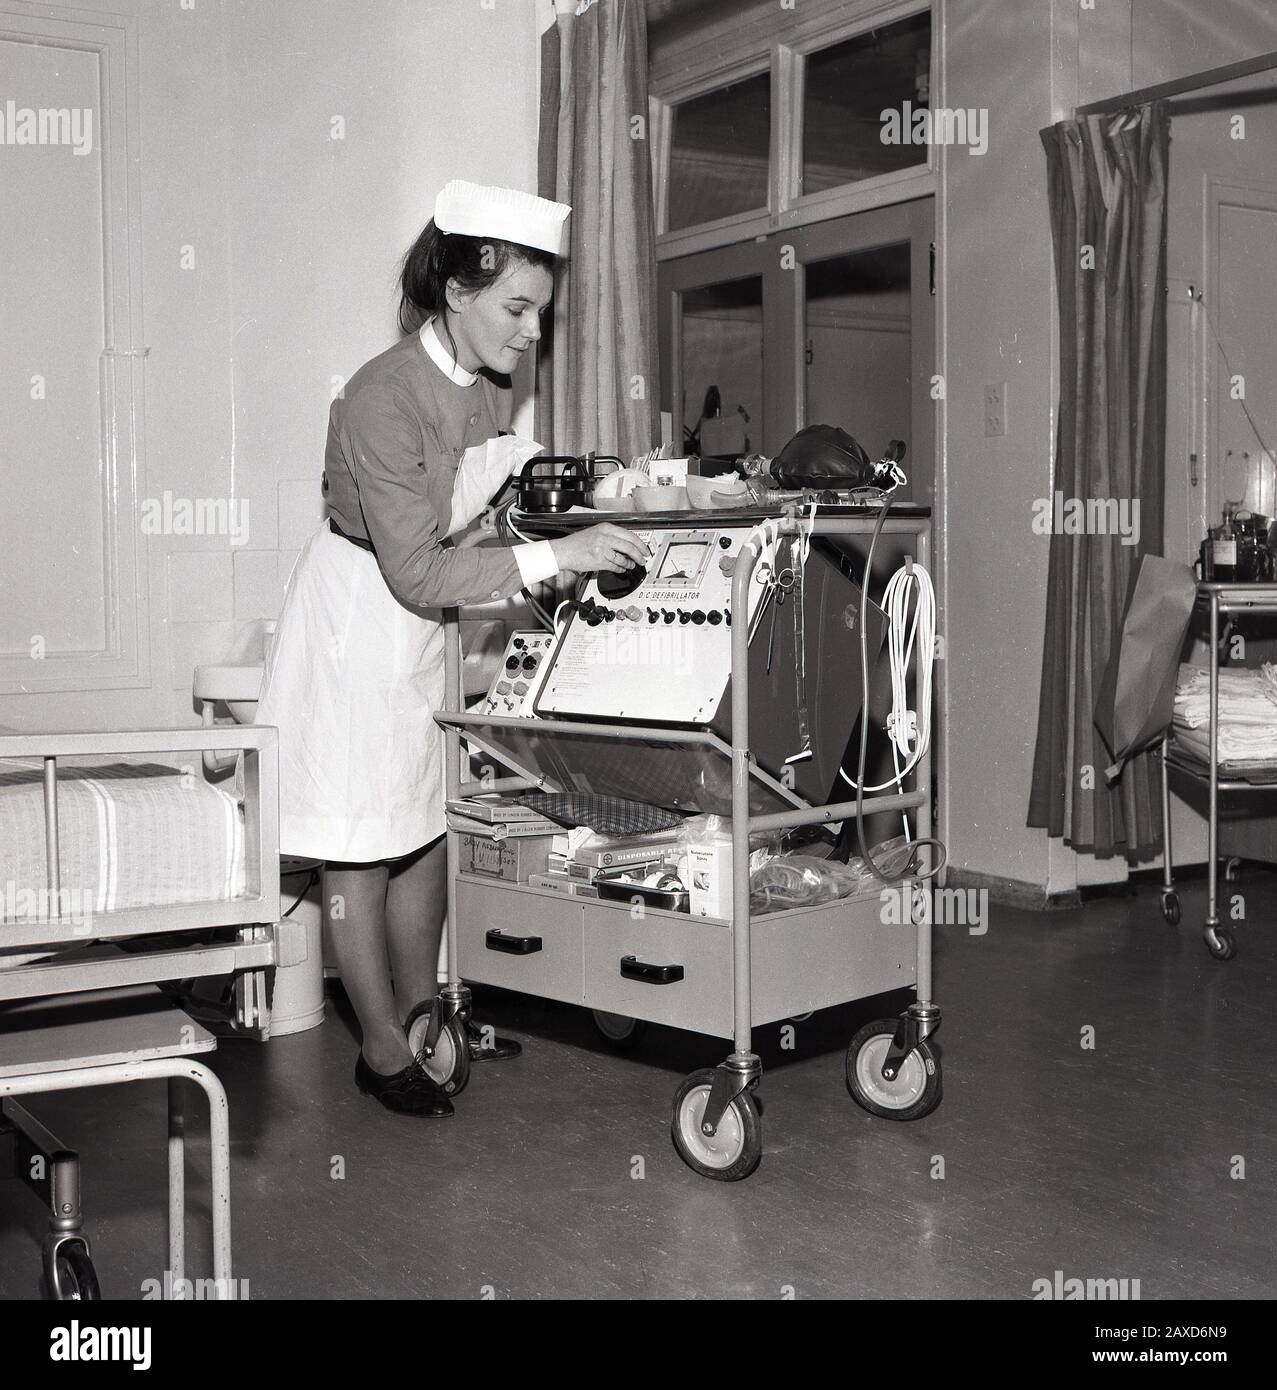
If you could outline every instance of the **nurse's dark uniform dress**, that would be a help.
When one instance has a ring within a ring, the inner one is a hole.
[[[444,735],[432,719],[444,696],[443,607],[501,599],[558,571],[548,542],[454,549],[447,537],[472,521],[503,480],[539,447],[523,440],[475,450],[510,427],[511,391],[483,374],[471,375],[454,363],[429,324],[361,367],[332,406],[324,467],[330,520],[308,540],[293,571],[265,669],[256,722],[279,728],[280,849],[283,854],[361,863],[404,856],[444,833]],[[471,516],[453,516],[454,487],[464,454],[468,471],[487,467],[489,478],[470,477]]]

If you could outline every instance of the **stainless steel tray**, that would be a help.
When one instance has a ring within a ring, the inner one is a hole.
[[[620,866],[600,871],[593,880],[600,898],[628,903],[638,896],[646,905],[670,911],[690,912],[689,891],[685,888],[677,891],[649,886],[630,876],[637,872],[636,866]],[[677,865],[670,863],[660,865],[661,872],[677,873]],[[649,876],[654,871],[649,867],[644,876]]]

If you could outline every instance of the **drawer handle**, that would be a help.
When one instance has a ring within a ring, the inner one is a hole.
[[[511,954],[528,955],[541,951],[543,947],[543,939],[538,936],[515,936],[507,934],[498,929],[491,929],[486,932],[485,939],[486,949]]]
[[[631,955],[622,958],[620,964],[620,973],[625,978],[651,984],[670,984],[684,979],[684,968],[680,965],[659,965],[643,962]]]

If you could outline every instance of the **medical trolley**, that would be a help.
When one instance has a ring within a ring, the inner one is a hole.
[[[896,990],[913,988],[917,996],[902,1016],[876,1020],[859,1031],[847,1051],[847,1084],[855,1101],[875,1116],[920,1119],[941,1100],[941,1061],[929,1039],[941,1019],[932,995],[931,912],[926,910],[932,849],[918,844],[915,877],[901,885],[754,916],[750,900],[750,834],[841,822],[855,815],[855,798],[814,803],[796,793],[792,779],[767,772],[755,754],[766,732],[751,722],[749,588],[764,548],[753,540],[764,521],[775,538],[823,538],[845,556],[844,566],[864,582],[864,558],[879,509],[831,506],[811,516],[797,512],[571,514],[535,518],[538,534],[557,534],[604,519],[647,532],[683,531],[662,543],[661,558],[698,526],[733,548],[734,568],[719,556],[730,583],[731,616],[721,607],[713,638],[730,667],[730,727],[559,717],[512,717],[463,708],[458,610],[446,610],[446,702],[436,719],[446,731],[446,797],[523,789],[592,793],[620,750],[670,775],[695,766],[698,785],[714,789],[719,805],[700,804],[731,821],[731,910],[726,921],[553,891],[461,872],[457,830],[448,830],[447,987],[410,1043],[427,1057],[427,1070],[453,1094],[465,1084],[469,1069],[461,1022],[468,1015],[470,994],[462,979],[586,1007],[606,1034],[621,1042],[648,1021],[732,1040],[732,1051],[718,1066],[688,1075],[673,1099],[675,1149],[694,1172],[724,1181],[746,1178],[760,1163],[763,1140],[755,1092],[762,1074],[751,1031],[756,1027]],[[906,503],[882,520],[872,572],[874,590],[898,567],[929,561],[930,512]],[[929,749],[890,794],[863,796],[866,815],[911,814],[919,842],[931,835],[931,762]],[[514,775],[463,778],[463,741]],[[839,608],[839,647],[856,647],[855,619]],[[805,621],[830,620],[814,599]],[[680,577],[691,570],[671,565],[660,572]],[[886,911],[888,891],[905,910]]]

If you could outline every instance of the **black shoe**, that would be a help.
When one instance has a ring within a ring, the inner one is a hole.
[[[471,1063],[486,1060],[505,1060],[519,1057],[523,1050],[521,1044],[515,1040],[494,1036],[490,1045],[485,1045],[484,1029],[474,1021],[467,1021],[465,1025]]]
[[[374,1096],[387,1110],[428,1119],[454,1115],[454,1107],[438,1086],[425,1075],[414,1062],[398,1072],[387,1075],[376,1072],[367,1064],[361,1051],[355,1069],[355,1080],[360,1092]]]

